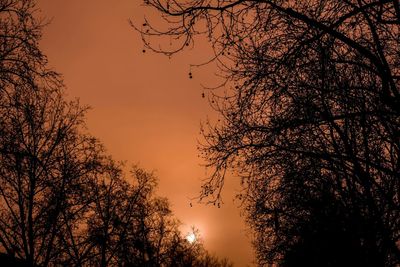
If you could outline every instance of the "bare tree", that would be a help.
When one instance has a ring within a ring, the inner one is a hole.
[[[120,167],[113,162],[109,162],[108,169],[98,176],[96,182],[88,188],[92,201],[85,213],[76,224],[80,227],[68,227],[63,236],[66,249],[58,262],[59,264],[71,266],[176,266],[233,266],[225,259],[220,259],[209,254],[205,249],[200,239],[193,243],[189,243],[182,235],[179,229],[180,222],[174,218],[169,206],[168,200],[155,195],[157,180],[155,176],[136,166],[131,171],[133,183],[128,183],[124,178]]]
[[[153,191],[156,185],[156,179],[151,175],[138,168],[134,168],[132,173],[136,183],[135,185],[130,184],[123,179],[121,175],[121,171],[117,168],[106,176],[104,180],[100,180],[94,189],[95,199],[93,206],[92,214],[87,222],[88,236],[89,242],[93,244],[92,249],[93,259],[91,259],[91,265],[102,266],[114,266],[119,264],[133,266],[147,266],[154,257],[154,246],[158,243],[153,243],[150,237],[152,235],[156,235],[155,229],[151,229],[150,220],[154,215]],[[167,206],[165,211],[159,210],[161,216],[169,216],[170,212]]]
[[[64,86],[59,75],[47,67],[47,60],[38,47],[44,21],[37,18],[36,2],[32,0],[0,0],[0,7],[0,215],[0,247],[10,255],[23,259],[28,266],[41,265],[46,266],[53,263],[64,248],[60,238],[67,227],[79,220],[90,202],[85,189],[102,170],[104,162],[103,148],[94,138],[84,133],[84,114],[87,108],[80,106],[78,101],[67,102],[64,98]]]
[[[3,95],[0,108],[2,132],[0,136],[0,201],[1,205],[0,236],[1,246],[10,254],[15,254],[19,258],[25,259],[28,265],[41,265],[46,266],[59,253],[60,247],[56,247],[57,239],[65,224],[62,217],[63,213],[82,206],[84,196],[80,195],[84,186],[98,170],[101,163],[102,148],[95,139],[79,132],[83,125],[83,117],[85,110],[76,101],[68,103],[63,100],[62,89],[50,88],[39,84],[35,89],[31,88],[21,88]]]
[[[23,88],[35,88],[36,84],[35,79],[47,80],[52,83],[59,82],[59,79],[55,73],[47,67],[47,59],[42,53],[38,46],[44,21],[36,17],[36,1],[32,0],[0,0],[0,90],[2,95],[3,91],[16,90]]]
[[[219,65],[226,78],[222,93],[216,89],[211,92],[211,104],[222,116],[221,122],[204,126],[205,144],[200,148],[209,165],[216,170],[203,186],[201,197],[212,197],[212,201],[219,201],[226,170],[231,168],[241,177],[245,192],[239,197],[244,199],[249,224],[256,230],[255,243],[260,265],[283,262],[292,253],[291,248],[300,246],[302,238],[308,238],[301,227],[308,223],[317,223],[341,215],[340,232],[349,233],[352,228],[344,229],[347,224],[365,226],[356,234],[351,236],[356,244],[351,249],[362,251],[358,260],[365,256],[377,265],[395,266],[400,260],[400,204],[399,200],[400,176],[399,66],[400,58],[399,47],[400,10],[398,1],[261,1],[232,1],[226,0],[172,1],[146,0],[145,4],[159,10],[168,25],[163,30],[146,20],[141,27],[134,27],[141,32],[145,45],[154,51],[170,55],[193,45],[196,36],[204,34],[216,52],[212,59]],[[174,41],[175,46],[162,46],[165,36]],[[325,209],[333,212],[328,215],[316,215]],[[341,244],[337,239],[326,251]],[[325,198],[330,199],[335,205],[329,207]]]

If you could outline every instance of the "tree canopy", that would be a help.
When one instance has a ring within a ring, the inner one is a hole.
[[[255,230],[255,245],[259,265],[275,263],[294,267],[300,261],[311,266],[349,266],[353,264],[367,266],[394,266],[400,262],[400,168],[399,149],[400,125],[399,114],[400,10],[398,1],[355,1],[317,0],[313,1],[173,0],[146,0],[143,4],[158,10],[166,23],[156,26],[146,19],[142,26],[135,25],[148,49],[170,55],[193,46],[201,35],[208,39],[214,50],[211,60],[217,63],[225,79],[223,86],[211,91],[211,104],[222,117],[220,122],[204,125],[205,142],[200,149],[209,166],[216,170],[202,186],[201,197],[209,197],[218,203],[227,170],[233,170],[241,179],[244,192],[238,196],[243,199],[249,225]],[[167,35],[174,42],[172,46],[162,45]]]

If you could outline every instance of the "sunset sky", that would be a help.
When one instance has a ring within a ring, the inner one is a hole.
[[[101,140],[115,160],[124,160],[127,165],[136,163],[148,170],[154,170],[160,181],[158,195],[169,197],[175,215],[183,222],[182,232],[187,232],[192,225],[199,229],[207,249],[221,257],[228,257],[238,266],[251,266],[252,254],[249,237],[238,207],[240,203],[233,201],[233,195],[240,189],[234,179],[227,181],[223,197],[225,204],[220,208],[195,203],[190,207],[190,198],[196,197],[200,189],[201,179],[205,178],[207,174],[196,148],[200,135],[200,122],[217,116],[210,108],[206,98],[202,98],[203,89],[201,85],[214,85],[218,82],[214,76],[215,68],[211,65],[199,69],[190,68],[190,64],[201,63],[211,54],[206,43],[198,43],[192,50],[177,55],[171,58],[149,52],[143,53],[143,47],[140,36],[128,23],[129,19],[140,25],[145,16],[156,19],[157,14],[140,6],[140,0],[70,0],[66,1],[54,0],[40,0],[38,6],[41,10],[40,16],[51,19],[51,23],[45,28],[41,47],[49,59],[50,66],[62,74],[68,90],[68,97],[80,99],[82,104],[93,107],[87,117],[87,125],[90,132]],[[193,79],[189,79],[188,72],[193,72]]]

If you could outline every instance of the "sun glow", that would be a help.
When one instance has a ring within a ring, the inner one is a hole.
[[[196,240],[196,236],[193,232],[186,235],[186,240],[190,243],[194,243]]]

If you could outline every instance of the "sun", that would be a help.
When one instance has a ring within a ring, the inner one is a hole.
[[[186,240],[190,243],[192,244],[193,243],[196,241],[196,236],[193,232],[186,235]]]

